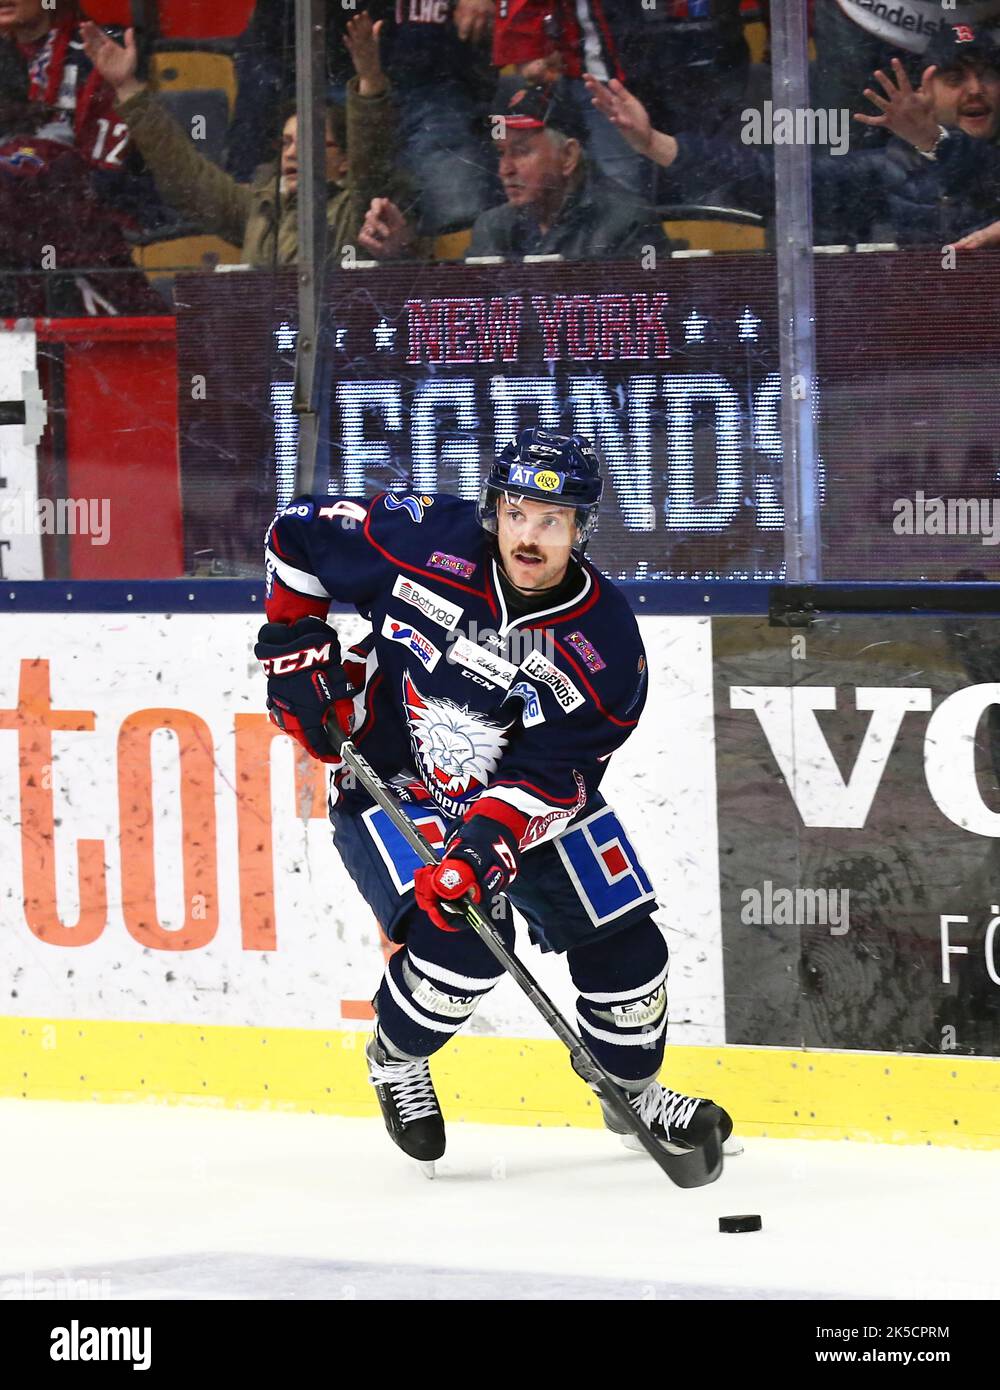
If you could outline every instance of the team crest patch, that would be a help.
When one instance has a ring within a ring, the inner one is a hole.
[[[434,801],[451,817],[463,814],[469,804],[488,784],[499,763],[506,745],[510,723],[502,725],[449,699],[424,697],[409,676],[403,674],[403,696],[417,768]]]
[[[471,578],[476,568],[474,563],[460,557],[435,550],[426,562],[428,567],[437,569],[462,578]]]
[[[427,495],[399,495],[387,493],[384,499],[384,504],[387,510],[391,511],[406,510],[414,523],[418,524],[422,523],[425,509],[433,505],[433,498]]]
[[[581,632],[577,631],[567,635],[566,642],[575,649],[582,658],[588,671],[595,673],[606,668],[606,664],[592,644]]]

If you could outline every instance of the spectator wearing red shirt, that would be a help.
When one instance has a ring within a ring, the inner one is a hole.
[[[493,54],[497,67],[516,66],[519,81],[542,82],[563,76],[588,125],[590,149],[594,160],[605,174],[644,196],[649,194],[648,173],[619,135],[592,106],[582,81],[585,73],[602,83],[614,79],[628,83],[661,128],[694,130],[707,135],[733,133],[746,98],[749,53],[742,29],[739,0],[661,0],[648,6],[639,0],[497,0]]]

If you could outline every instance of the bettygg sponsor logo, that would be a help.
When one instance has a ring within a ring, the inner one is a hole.
[[[507,690],[519,670],[514,664],[495,654],[486,651],[463,636],[456,634],[455,640],[449,644],[448,660],[458,665],[481,674],[494,684]]]
[[[463,612],[462,608],[435,594],[421,585],[400,575],[393,587],[391,594],[416,608],[427,617],[450,631],[455,628]]]
[[[470,561],[448,553],[435,550],[426,561],[428,568],[435,568],[447,573],[463,578],[471,578],[475,571],[476,565]]]
[[[568,645],[572,646],[581,656],[588,671],[592,673],[598,672],[606,668],[606,663],[588,639],[581,632],[577,631],[568,635],[566,639]]]
[[[415,628],[385,616],[382,628],[382,635],[393,641],[402,643],[419,658],[426,670],[433,671],[441,657],[441,651],[427,638]]]
[[[550,688],[560,706],[567,712],[584,703],[584,696],[568,677],[562,671],[539,652],[534,651],[522,665],[521,669],[523,673],[541,682]]]

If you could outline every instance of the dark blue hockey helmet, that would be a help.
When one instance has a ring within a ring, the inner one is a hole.
[[[481,525],[494,534],[497,530],[497,503],[502,494],[570,507],[576,510],[580,544],[585,543],[595,531],[604,483],[599,459],[592,443],[580,434],[563,435],[533,426],[522,431],[495,460],[481,491],[478,514]]]

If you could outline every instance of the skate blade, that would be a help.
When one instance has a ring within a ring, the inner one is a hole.
[[[725,1157],[730,1158],[742,1155],[746,1151],[742,1142],[736,1135],[731,1135],[728,1139],[723,1142],[722,1151]],[[627,1135],[622,1137],[623,1146],[634,1152],[644,1152],[643,1146],[635,1136]],[[663,1145],[668,1152],[683,1154],[690,1151]]]
[[[423,1161],[418,1161],[418,1166],[424,1177],[430,1180],[434,1180],[436,1176],[435,1160]]]

